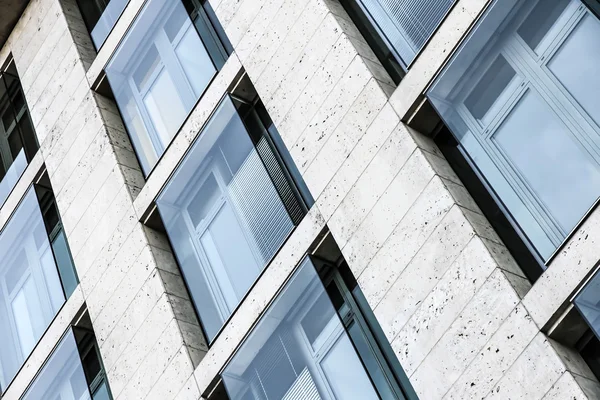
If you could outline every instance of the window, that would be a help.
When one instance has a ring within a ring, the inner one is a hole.
[[[367,39],[376,36],[375,42],[370,44],[377,55],[393,77],[397,76],[398,72],[389,71],[395,69],[394,64],[406,70],[436,30],[456,0],[342,0],[342,2],[357,25]]]
[[[13,62],[8,69],[0,75],[0,206],[4,203],[28,164],[34,157],[38,149],[37,138],[31,121],[23,92]]]
[[[27,193],[16,211],[0,235],[0,336],[4,342],[0,350],[0,389],[4,390],[9,384],[44,332],[58,311],[77,285],[77,279],[68,250],[68,246],[60,225],[58,215],[51,210],[56,207],[46,191],[41,197],[43,209],[39,206],[36,191],[32,186]],[[47,228],[52,227],[53,239],[49,238]]]
[[[77,0],[80,10],[91,37],[93,43],[97,50],[100,48],[106,39],[130,0]]]
[[[594,374],[600,378],[600,282],[600,276],[597,272],[576,296],[573,302],[577,310],[589,328],[587,332],[581,337],[577,343],[576,347]]]
[[[575,306],[583,317],[587,324],[596,335],[600,337],[600,274],[597,273],[584,287],[575,298],[573,302]]]
[[[584,3],[589,7],[591,11],[595,13],[596,16],[600,17],[600,0],[583,0]]]
[[[231,400],[296,399],[404,399],[405,397],[356,300],[335,267],[326,265],[316,259],[307,257],[262,317],[223,371],[222,378]],[[323,282],[319,274],[325,277]]]
[[[600,80],[595,72],[600,61],[597,49],[600,45],[600,21],[578,0],[526,1],[496,0],[428,92],[428,97],[456,138],[465,156],[475,168],[515,228],[527,242],[532,252],[542,264],[546,263],[596,202],[600,193],[600,110],[594,96],[600,89]]]
[[[107,77],[131,138],[143,171],[147,176],[175,135],[225,59],[227,54],[220,44],[213,28],[206,25],[210,22],[203,7],[193,8],[193,2],[185,4],[194,11],[197,26],[205,26],[203,33],[210,47],[206,47],[182,3],[178,1],[148,0],[106,67]]]
[[[272,136],[277,131],[267,131],[269,124],[259,117],[254,106],[226,96],[173,176],[156,200],[158,208],[209,341],[213,339],[266,265],[279,249],[296,224],[303,218],[306,210],[305,202],[290,178],[289,171],[273,145]]]
[[[78,328],[71,328],[65,335],[36,377],[22,398],[24,400],[35,400],[39,399],[56,400],[108,400],[112,399],[93,332]]]

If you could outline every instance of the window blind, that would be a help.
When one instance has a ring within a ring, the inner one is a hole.
[[[359,0],[391,47],[395,50],[405,67],[411,63],[417,54],[425,45],[455,1],[456,0]]]

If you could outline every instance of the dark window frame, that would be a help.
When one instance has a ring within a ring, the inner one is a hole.
[[[373,356],[383,370],[386,380],[396,387],[395,395],[406,400],[418,400],[418,397],[383,331],[347,263],[343,258],[335,265],[314,255],[309,255],[333,304],[336,304],[333,286],[343,298],[345,303],[350,307],[350,319],[347,314],[342,314],[336,306],[336,310],[355,350],[375,388],[379,391],[371,376],[352,335],[347,330],[352,323],[358,323],[370,347],[373,351]]]
[[[119,116],[123,122],[123,126],[132,145],[134,154],[142,173],[143,178],[147,181],[158,165],[173,143],[175,138],[186,123],[192,113],[204,96],[233,52],[233,48],[209,3],[208,0],[175,0],[180,2],[184,7],[204,47],[216,70],[214,74],[207,84],[205,88],[196,101],[188,114],[183,120],[171,139],[166,145],[163,152],[158,157],[153,166],[146,171],[142,167],[141,157],[135,147],[133,139],[128,127],[125,123],[122,110],[115,97],[105,72],[102,75],[102,84],[94,89],[97,93],[101,92],[107,97],[115,103]],[[222,58],[217,58],[214,53],[209,50],[198,27],[198,20],[206,22],[208,28],[213,34],[212,39],[217,38],[218,56]],[[150,0],[145,0],[143,4],[140,8],[142,10]],[[128,34],[132,28],[130,25],[123,37]],[[117,50],[116,48],[109,60],[113,58]]]
[[[30,110],[13,60],[11,60],[8,67],[4,70],[0,72],[0,84],[6,91],[5,95],[0,98],[0,102],[7,101],[8,112],[12,113],[12,117],[15,125],[13,128],[17,132],[20,142],[21,149],[23,150],[27,165],[29,165],[39,150],[39,143],[31,117]],[[22,97],[23,101],[22,109],[17,112],[14,102],[14,98],[18,95],[19,92]],[[27,137],[23,131],[21,123],[27,123],[31,130],[31,137]],[[5,174],[14,164],[16,156],[12,156],[12,162],[6,169]],[[6,199],[0,203],[0,208],[15,188],[13,186],[8,193]],[[7,76],[13,80],[11,84],[7,84]],[[0,178],[0,182],[4,179],[5,175]],[[9,93],[9,90],[14,90],[13,93]]]
[[[498,197],[493,194],[493,190],[487,182],[484,176],[480,173],[468,154],[461,146],[447,127],[444,124],[434,137],[434,141],[477,205],[481,210],[490,223],[528,279],[533,285],[545,270],[543,261],[538,257],[536,257],[537,253],[532,246],[513,225],[507,217]]]
[[[102,383],[106,383],[107,392],[110,400],[114,398],[111,391],[106,372],[94,331],[91,329],[72,324],[68,326],[52,349],[50,353],[36,372],[36,373],[23,392],[23,395],[27,393],[40,376],[67,335],[72,334],[76,344],[82,369],[84,371],[88,390],[92,398],[95,393],[92,389],[92,384],[98,382],[94,389],[98,389]],[[82,357],[92,351],[96,353],[100,367],[100,372],[96,378],[92,383],[87,382],[87,372]]]
[[[367,10],[361,5],[359,0],[339,0],[341,4],[363,36],[365,40],[397,86],[406,74],[408,67],[401,59],[392,46],[388,43],[383,34]]]
[[[252,102],[242,99],[234,94],[228,92],[222,97],[210,116],[206,120],[204,125],[199,129],[199,133],[189,146],[175,170],[176,171],[190,153],[197,141],[201,139],[203,131],[223,101],[227,98],[231,99],[245,128],[255,147],[259,138],[265,137],[272,146],[271,149],[277,158],[280,166],[286,177],[287,182],[294,192],[295,196],[303,211],[302,219],[294,221],[294,226],[285,239],[280,247],[267,262],[247,291],[216,333],[212,339],[210,339],[200,317],[200,313],[194,301],[190,298],[194,312],[198,320],[208,348],[218,339],[224,329],[234,316],[268,268],[271,263],[284,246],[308,212],[314,201],[307,189],[305,184],[298,185],[295,173],[286,160],[281,155],[272,135],[279,135],[262,102],[258,97]],[[175,261],[181,273],[187,293],[191,294],[190,286],[175,252],[175,247],[170,237],[165,230],[165,234],[173,253]],[[263,125],[262,135],[257,135],[247,123],[245,118],[254,113]],[[266,170],[270,171],[259,151],[259,156]],[[165,226],[160,213],[156,212],[163,227]],[[283,203],[287,209],[288,205],[282,198]],[[157,197],[162,193],[163,187]],[[276,189],[277,185],[273,183]]]
[[[64,300],[63,304],[59,308],[38,340],[30,353],[26,357],[14,376],[5,387],[0,386],[0,398],[12,384],[14,380],[26,363],[41,339],[48,330],[72,294],[74,292],[67,293],[64,282],[63,274],[62,274],[53,244],[54,244],[49,227],[52,227],[52,231],[59,233],[62,231],[62,224],[52,189],[39,183],[32,183],[27,189],[17,205],[8,218],[6,223],[0,231],[0,236],[6,232],[7,225],[15,216],[27,196],[33,191],[40,210],[50,245],[50,250],[54,261]],[[52,207],[55,208],[58,218],[54,225],[52,225],[48,216],[48,212]],[[79,279],[71,256],[71,265],[74,276],[78,285]],[[71,254],[70,248],[67,240],[67,251]],[[48,192],[50,196],[48,200]],[[65,336],[63,335],[60,340]]]
[[[580,0],[599,18],[600,18],[600,0]]]

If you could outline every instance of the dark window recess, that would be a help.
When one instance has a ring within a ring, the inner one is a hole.
[[[585,5],[598,17],[600,18],[600,0],[582,0]]]
[[[506,217],[485,184],[485,178],[478,174],[476,168],[467,155],[447,128],[443,127],[441,131],[435,136],[435,141],[446,159],[449,163],[492,226],[525,274],[530,282],[534,283],[544,271],[542,263],[534,256],[535,252],[531,250]]]
[[[206,47],[217,69],[220,70],[232,52],[233,48],[211,6],[208,0],[181,0],[194,23],[203,43]]]
[[[405,72],[398,59],[390,47],[383,38],[374,21],[369,18],[368,13],[357,0],[339,0],[348,14],[351,18],[358,29],[394,82],[398,84],[405,74]]]
[[[286,166],[281,172],[287,176],[289,182],[294,182],[293,190],[297,193],[304,202],[302,206],[306,211],[312,207],[314,200],[309,190],[288,149],[276,128],[260,98],[255,104],[254,109],[263,125],[269,133],[266,137],[272,147],[270,151],[277,160],[281,166]]]
[[[305,215],[312,203],[311,197],[289,158],[279,153],[276,143],[281,141],[261,102],[255,98],[249,101],[229,95],[225,97],[203,129],[184,160],[156,200],[157,208],[173,248],[208,340],[212,342],[258,277]]]
[[[79,282],[73,260],[61,220],[60,216],[52,190],[42,185],[36,185],[35,188],[42,213],[46,229],[52,248],[56,264],[65,293],[66,298],[69,298],[77,286]]]
[[[89,390],[93,400],[111,400],[112,398],[108,384],[106,375],[97,344],[93,331],[84,328],[74,327],[73,330],[77,341],[77,345],[84,373]]]
[[[313,256],[313,261],[322,279],[329,297],[344,325],[381,399],[403,399],[416,400],[418,397],[397,358],[390,344],[349,267],[345,260],[342,260],[339,266],[334,266]]]
[[[600,341],[591,329],[587,331],[577,343],[575,347],[589,367],[595,376],[600,380]]]
[[[260,99],[252,105],[239,100],[238,105],[238,110],[266,169],[287,210],[295,224],[299,223],[314,203],[312,196],[283,141]]]
[[[395,357],[388,343],[386,348],[382,346],[373,327],[368,314],[362,309],[358,286],[349,286],[341,275],[348,275],[332,263],[308,255],[300,265],[224,369],[221,376],[230,399],[235,400],[284,399],[328,399],[345,398],[395,400],[417,398],[407,379],[398,379],[398,375],[403,374],[402,370],[394,371],[396,365],[388,359],[387,350]],[[207,396],[212,400],[224,398],[219,392],[218,396]],[[342,269],[347,268],[342,261]]]
[[[130,0],[76,0],[85,24],[90,34],[93,43],[96,49],[100,49]]]
[[[39,147],[23,92],[14,63],[11,63],[10,67],[0,75],[0,195],[0,206],[4,202],[28,163],[33,159]]]

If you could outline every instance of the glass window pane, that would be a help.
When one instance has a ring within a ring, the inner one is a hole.
[[[201,46],[203,46],[193,25],[188,25],[185,33],[177,45],[175,51],[185,73],[188,78],[196,96],[200,96],[205,88],[208,84],[214,72],[214,67],[206,51],[196,51]]]
[[[329,351],[321,363],[322,367],[335,395],[335,399],[340,400],[367,399],[378,399],[378,396],[373,387],[347,335],[342,335]]]
[[[32,384],[22,398],[22,400],[56,399],[65,400],[92,400],[90,395],[75,338],[71,330],[69,330],[52,354]]]
[[[600,75],[597,68],[600,64],[600,53],[596,50],[600,48],[600,21],[589,12],[581,21],[549,62],[548,67],[590,117],[600,126],[600,108],[598,104],[598,93],[600,93]]]
[[[123,113],[125,122],[144,172],[148,174],[172,139],[216,72],[215,68],[182,3],[178,1],[150,0],[145,5],[108,64],[105,70],[117,103]]]
[[[492,139],[502,150],[505,155],[543,204],[565,232],[569,232],[579,220],[584,212],[590,208],[598,196],[598,187],[600,187],[600,171],[597,164],[574,138],[569,134],[568,129],[538,94],[528,90],[495,133]]]
[[[110,33],[129,1],[130,0],[105,0],[109,3],[103,8],[100,4],[104,3],[104,1],[86,0],[79,0],[80,6],[82,13],[86,19],[86,12],[92,14],[102,13],[96,23],[88,27],[91,31],[91,37],[96,49],[100,48]],[[87,6],[82,7],[82,3],[91,3]],[[98,9],[88,11],[88,9],[98,7]],[[94,17],[90,15],[90,18],[94,19],[99,17]],[[90,21],[89,24],[94,23]]]
[[[0,206],[3,204],[27,166],[28,160],[34,156],[38,148],[37,139],[31,123],[20,83],[17,77],[8,72],[0,75],[0,183]]]
[[[151,124],[155,131],[157,143],[156,146],[157,150],[164,151],[174,133],[179,127],[186,116],[186,108],[180,96],[176,86],[168,71],[163,69],[160,73],[147,93],[143,98],[143,102],[149,116]]]
[[[387,377],[377,359],[359,326],[355,321],[348,329],[348,332],[364,364],[380,395],[383,400],[392,400],[397,398],[397,396],[394,392]]]
[[[162,66],[161,60],[157,49],[155,45],[150,45],[149,48],[133,74],[132,78],[138,90],[145,91],[150,83],[151,78],[154,77]]]
[[[52,246],[58,267],[60,275],[66,296],[69,297],[78,285],[78,279],[70,252],[63,229],[61,229],[52,242]]]
[[[403,1],[391,0],[359,0],[367,11],[389,43],[399,55],[405,66],[411,63],[417,54],[425,45],[456,0],[407,0]]]
[[[54,260],[50,251],[50,244],[45,230],[45,226],[34,189],[31,188],[0,235],[0,336],[3,340],[3,344],[0,348],[0,386],[4,387],[8,385],[47,327],[65,300]]]
[[[318,340],[328,324],[330,323],[334,315],[335,311],[333,308],[327,306],[330,302],[327,293],[323,292],[309,310],[301,321],[301,325],[309,342],[314,349],[319,349],[321,342]],[[324,309],[328,312],[323,312]]]
[[[165,225],[209,340],[213,338],[268,262],[279,248],[294,226],[283,202],[232,101],[227,97],[221,104],[182,163],[157,200],[158,208]]]
[[[25,153],[22,149],[19,154],[11,164],[6,173],[0,182],[0,206],[2,206],[10,194],[12,190],[18,181],[20,177],[28,165]]]
[[[511,0],[495,0],[429,90],[428,97],[484,180],[485,184],[517,231],[531,246],[533,253],[543,261],[548,260],[600,196],[600,129],[576,114],[576,101],[594,119],[600,118],[595,95],[600,87],[595,71],[600,58],[590,55],[600,42],[600,22],[583,8],[578,0],[553,0],[547,3],[540,1],[524,22],[511,20],[517,18],[530,8],[531,3]],[[557,50],[547,63],[522,45],[524,40],[532,49],[546,52]]]
[[[596,273],[592,279],[588,282],[574,300],[574,303],[582,315],[586,320],[589,326],[596,335],[596,336],[600,338],[600,274]]]
[[[224,370],[222,377],[231,400],[250,399],[332,399],[379,399],[377,394],[333,306],[328,297],[310,258],[306,258],[258,323]],[[318,349],[312,348],[304,333],[308,330],[314,336],[327,336]],[[315,326],[308,329],[311,319],[302,320],[307,313],[318,318],[314,320]],[[319,321],[329,318],[333,322],[325,324]],[[331,317],[321,318],[320,314]]]
[[[538,3],[519,27],[517,32],[530,48],[540,54],[538,47],[544,48],[548,46],[539,46],[548,33],[552,28],[571,0],[543,0]]]
[[[493,113],[492,106],[500,101],[501,95],[507,88],[510,82],[514,79],[516,74],[514,70],[502,55],[499,55],[476,85],[465,100],[465,105],[475,119],[486,124],[491,121],[485,118],[489,111]]]
[[[106,382],[103,382],[93,395],[93,400],[110,400],[110,396],[108,391],[108,387]]]

